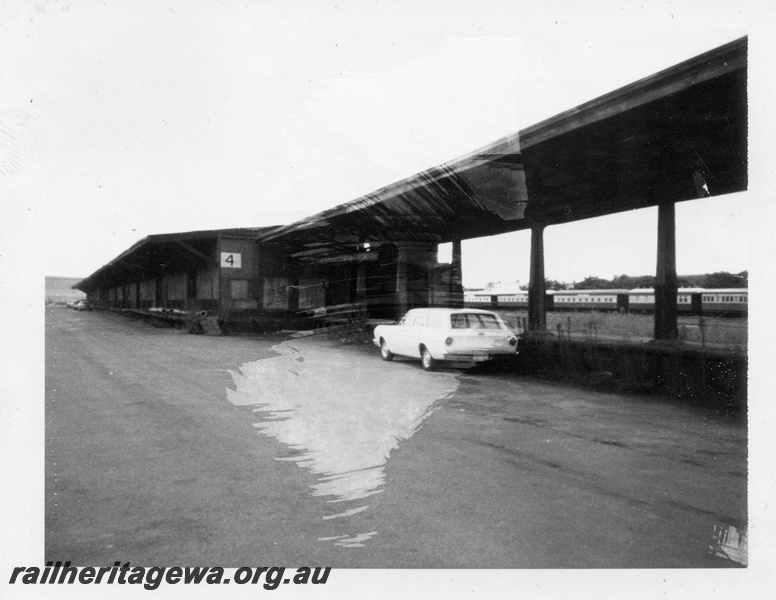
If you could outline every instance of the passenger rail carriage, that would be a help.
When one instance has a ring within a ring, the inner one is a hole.
[[[649,314],[654,313],[655,301],[655,293],[653,288],[639,288],[631,290],[621,289],[591,290],[549,290],[546,296],[546,306],[548,312],[579,311],[592,311]],[[677,311],[679,315],[701,315],[746,318],[748,313],[748,290],[744,288],[714,289],[693,288],[679,288],[677,296]],[[528,292],[495,293],[486,291],[466,291],[464,295],[464,306],[474,308],[524,310],[528,309]]]

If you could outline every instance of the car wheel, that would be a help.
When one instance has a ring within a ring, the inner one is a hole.
[[[394,359],[394,354],[390,351],[385,341],[381,340],[380,346],[381,356],[382,360],[386,361],[390,361]]]
[[[424,347],[421,354],[422,364],[424,370],[429,371],[433,371],[437,366],[437,361],[433,358],[428,349]]]

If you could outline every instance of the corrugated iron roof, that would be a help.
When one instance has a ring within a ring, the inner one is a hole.
[[[338,234],[351,234],[361,241],[419,240],[440,242],[484,236],[530,228],[533,223],[558,224],[673,201],[680,201],[747,189],[747,109],[746,104],[747,38],[742,38],[515,133],[467,155],[409,177],[344,204],[259,236],[260,242],[302,247],[313,242],[332,242]]]
[[[167,268],[186,262],[191,262],[191,251],[180,250],[175,243],[182,242],[188,244],[211,240],[215,240],[219,237],[236,237],[253,240],[260,234],[277,227],[251,227],[210,230],[204,230],[150,235],[138,241],[118,256],[86,278],[73,285],[72,287],[86,292],[107,285],[116,285],[138,279],[138,274],[153,274],[162,272]]]

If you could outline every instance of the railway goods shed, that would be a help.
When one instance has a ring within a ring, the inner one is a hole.
[[[214,317],[220,320],[240,319],[258,310],[262,295],[261,280],[258,276],[261,258],[253,239],[265,229],[259,228],[241,228],[152,235],[141,240],[87,278],[77,283],[74,287],[85,292],[96,306],[152,313],[160,319],[181,320],[188,314],[195,314],[201,317]]]
[[[677,292],[674,203],[747,190],[747,38],[741,38],[501,139],[481,149],[292,224],[283,227],[148,237],[76,286],[103,303],[146,306],[150,303],[195,301],[197,309],[214,310],[225,320],[237,310],[279,315],[328,314],[332,308],[345,306],[382,316],[395,315],[414,305],[462,305],[461,240],[523,230],[531,230],[530,280],[528,298],[530,329],[544,330],[546,321],[543,233],[546,227],[645,207],[658,206],[655,306],[655,339],[674,339],[677,334]],[[236,278],[221,261],[227,239],[239,244],[244,261]],[[437,264],[437,245],[452,242],[452,265]],[[203,281],[219,282],[207,298],[201,297]],[[169,293],[173,280],[178,287],[174,298]]]

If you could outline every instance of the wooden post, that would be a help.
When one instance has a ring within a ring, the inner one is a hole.
[[[366,268],[367,264],[366,261],[359,261],[357,267],[356,294],[356,302],[366,302],[367,297],[366,286]]]
[[[216,244],[216,264],[218,265],[217,291],[216,297],[218,298],[216,315],[219,322],[224,318],[226,311],[224,305],[225,301],[224,286],[224,279],[222,273],[223,270],[220,265],[221,247],[221,236],[218,234]]]
[[[407,309],[408,305],[407,282],[407,252],[405,248],[399,247],[396,259],[397,263],[396,274],[396,283],[395,292],[397,317],[403,316]]]
[[[453,239],[452,244],[451,287],[449,301],[449,306],[453,308],[458,308],[463,307],[462,263],[462,251],[460,239]]]
[[[300,284],[300,279],[297,273],[298,266],[294,265],[294,273],[288,277],[288,310],[293,313],[299,312],[299,302],[300,292],[299,288]]]
[[[546,329],[546,299],[544,264],[543,233],[545,226],[541,224],[533,224],[531,230],[530,277],[528,295],[528,328],[532,331],[542,331]]]
[[[677,313],[677,294],[678,290],[676,266],[675,211],[675,204],[672,202],[658,205],[658,221],[657,260],[655,294],[654,335],[654,340],[676,340],[678,336]]]

